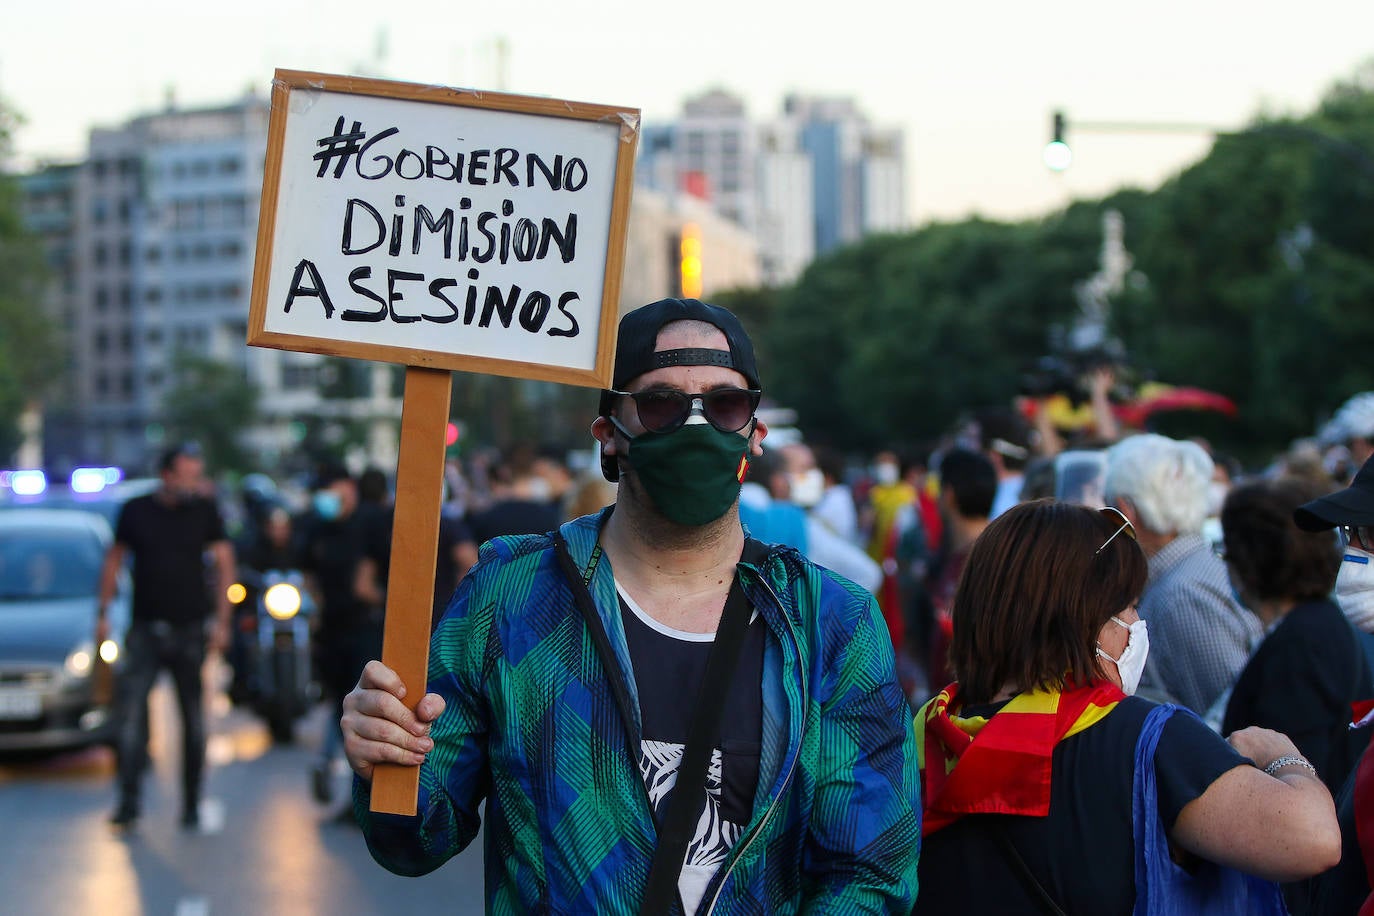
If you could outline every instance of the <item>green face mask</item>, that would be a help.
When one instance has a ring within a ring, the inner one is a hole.
[[[737,433],[724,433],[705,423],[687,424],[668,434],[646,432],[632,437],[614,417],[612,422],[629,441],[628,461],[659,512],[670,520],[684,526],[700,526],[716,520],[725,514],[738,497],[747,465],[748,438]]]

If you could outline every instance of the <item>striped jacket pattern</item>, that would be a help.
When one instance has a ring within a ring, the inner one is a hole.
[[[479,805],[485,800],[485,905],[489,914],[572,913],[628,914],[637,912],[656,843],[656,826],[638,764],[640,735],[627,733],[608,679],[623,679],[638,724],[638,702],[609,559],[595,549],[602,515],[576,519],[560,528],[577,567],[582,569],[619,665],[604,665],[560,572],[550,536],[503,537],[482,545],[480,561],[464,579],[432,637],[428,689],[446,699],[446,709],[430,730],[435,745],[420,770],[418,813],[413,817],[368,813],[368,784],[355,782],[355,807],[374,859],[395,873],[428,874],[467,846],[479,831]],[[890,639],[872,595],[787,548],[772,546],[761,563],[738,566],[746,596],[769,627],[764,659],[762,751],[752,818],[708,888],[697,914],[909,913],[915,898],[920,837],[920,793],[911,714],[896,679]]]

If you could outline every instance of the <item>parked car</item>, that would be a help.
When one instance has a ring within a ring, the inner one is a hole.
[[[0,512],[0,751],[55,749],[112,740],[116,725],[113,710],[114,681],[118,676],[129,609],[127,572],[122,572],[117,596],[108,609],[113,636],[98,646],[94,642],[100,573],[104,555],[113,537],[109,523],[99,514],[72,509],[18,508]]]

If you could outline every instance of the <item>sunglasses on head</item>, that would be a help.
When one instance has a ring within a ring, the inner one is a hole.
[[[1374,553],[1374,527],[1368,526],[1339,526],[1337,530],[1343,547],[1352,545],[1366,552]]]
[[[750,423],[762,395],[760,390],[725,387],[694,394],[670,388],[653,388],[637,392],[610,390],[613,395],[629,397],[634,401],[640,424],[648,431],[654,433],[670,433],[683,426],[699,403],[703,417],[720,432],[737,432]]]
[[[1114,524],[1120,524],[1095,552],[1095,556],[1099,554],[1119,535],[1124,533],[1133,540],[1137,540],[1137,534],[1131,522],[1120,509],[1108,506],[1098,510],[1102,515]]]

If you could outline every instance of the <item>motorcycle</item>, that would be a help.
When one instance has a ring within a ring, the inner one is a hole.
[[[239,582],[231,590],[230,599],[236,604],[233,657],[236,661],[235,682],[240,699],[264,719],[274,742],[286,744],[293,742],[295,722],[311,708],[319,693],[312,671],[310,639],[311,620],[316,612],[315,604],[305,587],[303,574],[297,570],[267,570],[260,572],[242,569]],[[253,601],[251,612],[247,612],[250,597]]]

